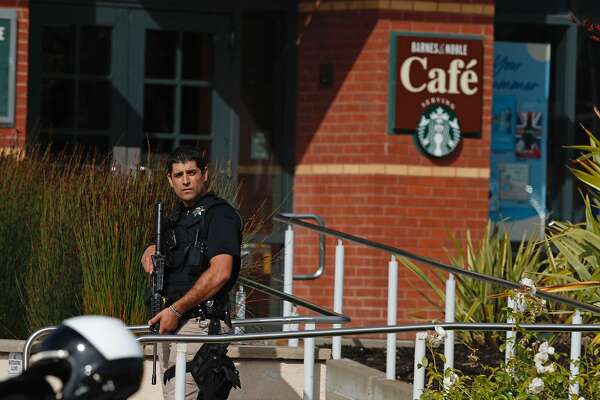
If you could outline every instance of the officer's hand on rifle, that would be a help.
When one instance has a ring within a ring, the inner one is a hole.
[[[153,325],[158,322],[160,327],[159,334],[174,332],[177,328],[179,323],[179,319],[171,309],[168,307],[164,309],[151,319],[149,320],[148,325],[152,326]]]
[[[154,245],[149,245],[145,250],[142,256],[141,261],[143,267],[146,272],[146,273],[151,274],[153,270],[152,254],[153,255],[154,255],[156,250],[156,246]]]

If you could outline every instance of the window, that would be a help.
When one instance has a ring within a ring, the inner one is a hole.
[[[112,27],[106,26],[76,25],[48,25],[43,27],[42,34],[41,84],[39,128],[41,142],[51,142],[60,147],[67,145],[84,144],[102,152],[108,151],[111,124],[112,82],[111,59],[112,37]]]
[[[181,144],[188,144],[207,149],[212,135],[213,83],[213,68],[214,62],[213,35],[202,32],[190,32],[166,30],[147,30],[145,34],[144,103],[143,129],[152,152],[157,153],[167,152]]]

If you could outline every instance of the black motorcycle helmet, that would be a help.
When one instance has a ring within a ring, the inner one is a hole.
[[[38,352],[31,357],[29,368],[24,372],[32,376],[46,375],[57,376],[64,384],[59,398],[66,400],[72,399],[91,400],[125,399],[139,389],[143,372],[143,353],[140,346],[123,322],[117,319],[99,316],[83,316],[65,320],[58,328],[43,341]]]

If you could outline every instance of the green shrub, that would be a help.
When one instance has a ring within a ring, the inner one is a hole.
[[[464,243],[458,238],[452,238],[454,245],[454,254],[449,253],[448,258],[453,266],[515,282],[519,282],[523,277],[538,278],[537,273],[543,269],[545,264],[544,253],[544,246],[540,246],[536,241],[523,239],[514,253],[508,233],[494,229],[492,222],[488,224],[483,237],[476,243],[468,230]],[[502,294],[504,289],[487,282],[455,274],[456,284],[456,304],[455,313],[456,321],[465,322],[502,322],[502,311],[506,306],[506,296]],[[422,279],[436,296],[422,294],[432,305],[441,311],[445,300],[445,292],[443,288],[448,274],[435,269],[432,277],[424,273],[423,269],[411,261],[403,257],[398,257],[400,262]],[[461,333],[460,336],[469,342],[490,339],[491,334],[475,333]]]
[[[523,312],[510,312],[517,325],[514,347],[514,356],[498,367],[486,367],[486,373],[474,376],[463,375],[459,370],[440,371],[439,366],[444,362],[444,356],[438,353],[430,344],[429,349],[433,362],[428,362],[426,358],[420,362],[427,368],[428,378],[427,386],[420,400],[454,400],[473,399],[482,400],[513,399],[532,400],[595,399],[600,398],[600,365],[597,358],[599,349],[595,346],[587,346],[578,364],[580,369],[579,375],[572,381],[569,375],[569,358],[555,351],[547,337],[543,339],[541,334],[524,331],[519,325],[526,323],[534,323],[543,316],[545,306],[544,301],[525,292],[520,292],[528,309]],[[580,395],[569,397],[569,385],[575,382],[580,383]],[[429,343],[439,343],[439,338],[434,336]],[[507,313],[503,311],[503,318],[508,317]],[[479,361],[474,357],[473,362]]]
[[[0,157],[0,292],[4,298],[0,303],[0,336],[5,337],[13,337],[22,336],[26,328],[26,321],[24,308],[19,300],[18,285],[19,278],[23,275],[28,264],[32,250],[31,248],[32,242],[30,238],[39,222],[38,208],[42,182],[40,176],[35,173],[24,173],[24,164],[12,157]],[[36,165],[27,165],[28,170],[35,169]]]
[[[32,151],[22,159],[0,157],[0,284],[0,288],[6,300],[0,303],[0,337],[25,337],[33,330],[60,322],[64,318],[83,313],[115,316],[130,324],[139,324],[148,321],[142,297],[148,279],[140,265],[140,257],[152,233],[154,217],[154,204],[159,200],[165,203],[165,209],[170,210],[175,202],[162,165],[143,171],[120,173],[113,171],[109,163],[78,151],[52,158],[48,152]],[[238,188],[234,181],[218,173],[211,177],[209,187],[231,202],[236,203]]]

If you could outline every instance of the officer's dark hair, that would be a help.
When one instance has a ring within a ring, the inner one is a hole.
[[[199,150],[190,146],[179,146],[170,154],[167,160],[165,165],[167,174],[171,174],[172,170],[173,164],[178,163],[185,163],[189,161],[195,161],[198,167],[203,172],[207,166],[207,159],[205,151],[200,152]]]

